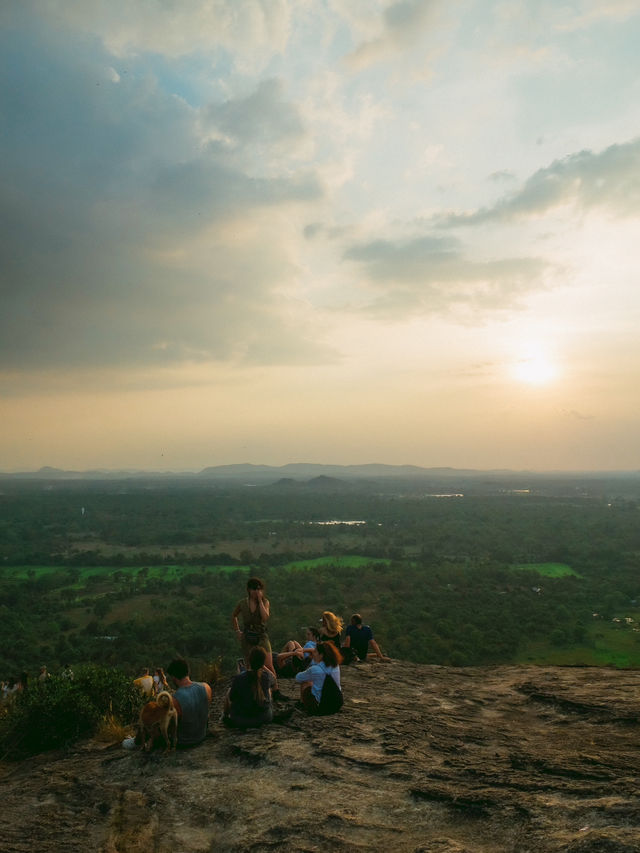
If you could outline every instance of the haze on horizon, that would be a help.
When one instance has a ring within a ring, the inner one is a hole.
[[[414,464],[425,467],[597,470],[638,470],[640,359],[640,230],[640,10],[635,0],[540,0],[534,4],[482,0],[325,0],[198,0],[184,4],[138,0],[9,0],[0,6],[0,108],[2,119],[0,270],[0,470],[127,468],[179,471],[237,462],[277,465],[293,462]]]

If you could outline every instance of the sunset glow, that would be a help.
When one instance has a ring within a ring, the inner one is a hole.
[[[544,356],[538,355],[525,358],[517,362],[514,366],[512,371],[514,378],[522,382],[534,385],[545,385],[553,381],[557,375],[557,369]]]
[[[625,0],[504,4],[495,0],[356,0],[348,3],[239,0],[138,4],[117,0],[54,0],[44,3],[4,3],[0,11],[3,222],[0,238],[0,471],[99,468],[189,470],[235,462],[411,463],[424,466],[637,469],[640,383],[638,244],[640,145],[637,82],[640,77],[640,6]]]

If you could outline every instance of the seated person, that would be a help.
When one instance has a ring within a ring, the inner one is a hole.
[[[191,681],[189,674],[189,667],[185,659],[174,659],[166,670],[176,689],[172,697],[174,706],[178,715],[177,746],[182,748],[194,746],[202,742],[207,734],[209,707],[212,700],[212,692],[209,684]]]
[[[360,614],[354,614],[351,618],[350,623],[346,630],[345,648],[351,649],[353,655],[363,661],[367,659],[369,646],[371,647],[375,656],[380,660],[388,661],[390,659],[383,655],[377,643],[373,637],[373,633],[369,625],[364,625]]]
[[[273,656],[273,662],[277,677],[293,678],[299,672],[307,667],[311,660],[311,650],[316,647],[319,637],[319,633],[317,629],[312,626],[306,627],[306,641],[304,646],[294,640],[288,641],[279,654]]]
[[[338,651],[341,646],[341,641],[340,637],[343,626],[342,619],[330,611],[324,611],[320,621],[322,626],[320,638],[321,642],[332,642]]]
[[[296,680],[301,686],[300,690],[301,702],[305,710],[310,714],[320,714],[333,713],[341,707],[342,703],[340,677],[340,664],[342,660],[341,654],[331,642],[321,642],[311,651],[313,662],[310,667],[296,675]],[[322,702],[324,682],[326,678],[331,678],[335,683],[339,696],[339,700],[334,707],[323,707]]]
[[[265,665],[267,657],[267,653],[264,648],[257,646],[252,648],[249,654],[249,669],[242,672],[234,677],[225,699],[222,721],[225,725],[243,729],[260,726],[273,720],[272,690],[276,682],[274,675]]]

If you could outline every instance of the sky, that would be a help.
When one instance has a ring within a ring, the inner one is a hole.
[[[179,0],[6,0],[0,8],[0,471],[37,470],[40,466],[185,471],[221,464],[376,463],[528,470],[638,470],[640,458],[640,6],[633,0]]]

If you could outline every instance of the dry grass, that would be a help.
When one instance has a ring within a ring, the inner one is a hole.
[[[206,663],[202,672],[202,680],[205,681],[211,685],[213,685],[225,679],[222,670],[222,660],[220,656],[216,660]]]
[[[95,740],[105,743],[121,742],[125,738],[133,735],[132,727],[124,725],[111,714],[107,714],[101,722],[95,735]]]

